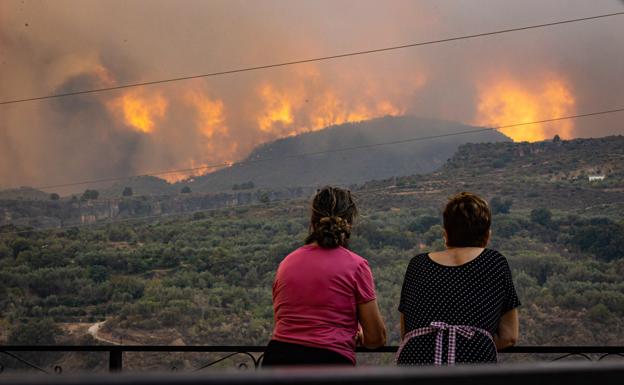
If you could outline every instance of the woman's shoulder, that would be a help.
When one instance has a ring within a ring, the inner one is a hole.
[[[293,250],[288,254],[286,255],[285,259],[299,254],[305,254],[309,253],[314,249],[308,245],[303,245]]]
[[[429,252],[425,252],[417,254],[415,256],[411,258],[410,263],[413,262],[417,262],[425,260],[429,258]]]
[[[335,252],[346,255],[347,256],[357,265],[364,264],[368,264],[368,260],[364,257],[349,249],[341,246],[340,246],[333,250],[335,250]]]
[[[503,254],[498,251],[494,249],[485,248],[483,252],[483,256],[487,257],[488,260],[498,262],[507,263],[507,259]]]
[[[420,267],[429,260],[429,254],[430,253],[426,252],[425,253],[421,253],[416,255],[410,259],[410,261],[408,265],[408,270],[411,269],[419,268]]]
[[[498,251],[494,249],[488,249],[486,248],[483,253],[481,260],[482,260],[481,266],[488,266],[497,270],[502,271],[506,271],[510,269],[509,264],[507,258],[503,254]]]
[[[318,247],[310,245],[303,245],[293,250],[285,256],[280,263],[280,265],[287,263],[292,263],[296,261],[307,257],[311,254],[314,254]]]

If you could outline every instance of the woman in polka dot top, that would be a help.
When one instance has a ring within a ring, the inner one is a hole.
[[[398,365],[436,365],[462,363],[493,363],[497,361],[497,351],[515,344],[519,334],[517,308],[520,304],[512,280],[511,272],[506,258],[497,251],[486,248],[490,235],[491,214],[487,203],[476,195],[464,192],[451,198],[444,211],[444,237],[447,250],[418,255],[411,260],[407,269],[401,293],[400,305],[402,342],[396,357]]]

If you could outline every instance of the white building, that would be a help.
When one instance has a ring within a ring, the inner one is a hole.
[[[605,179],[605,175],[589,175],[588,178],[589,182],[596,181],[601,181]]]

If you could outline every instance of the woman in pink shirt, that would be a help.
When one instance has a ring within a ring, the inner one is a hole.
[[[278,268],[273,286],[273,299],[275,326],[272,338],[265,352],[262,366],[355,364],[355,348],[357,343],[369,348],[384,346],[386,339],[385,327],[378,308],[372,274],[367,261],[347,248],[352,226],[357,210],[350,191],[334,187],[326,187],[318,191],[313,201],[309,234],[304,245],[285,257]]]

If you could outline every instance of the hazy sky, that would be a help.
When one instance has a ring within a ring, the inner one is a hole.
[[[624,106],[624,15],[606,19],[325,62],[51,100],[0,106],[0,187],[23,185],[37,186],[195,166],[242,159],[255,145],[280,137],[339,123],[387,115],[411,114],[484,125],[501,125],[615,108]],[[4,0],[0,2],[0,101],[197,74],[429,40],[621,11],[624,4],[618,0],[576,1],[553,0],[509,1],[496,0],[446,1],[272,1],[56,0],[52,1]],[[624,113],[506,132],[516,139],[540,139],[559,133],[566,138],[624,134]]]

